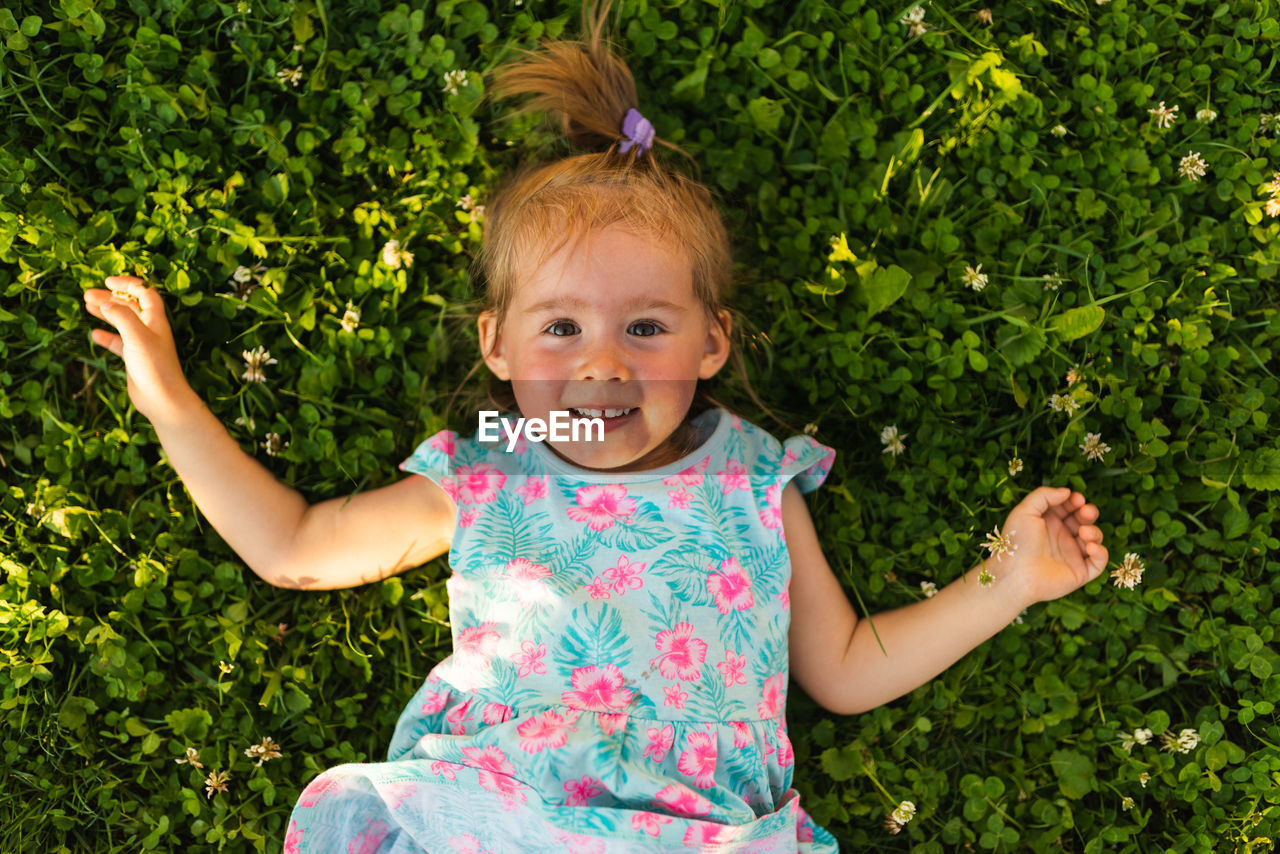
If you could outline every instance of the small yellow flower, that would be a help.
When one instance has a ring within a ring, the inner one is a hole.
[[[828,257],[829,262],[833,263],[838,261],[843,262],[856,263],[858,259],[848,246],[846,234],[842,233],[840,235],[832,237],[830,242],[831,250]]]
[[[234,664],[229,664],[221,660],[219,662],[219,670],[222,675],[230,674],[234,668]]]

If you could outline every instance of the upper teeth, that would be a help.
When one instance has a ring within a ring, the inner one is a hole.
[[[580,409],[576,408],[572,410],[578,414],[593,418],[604,417],[610,418],[624,415],[633,411],[633,408],[621,409]]]

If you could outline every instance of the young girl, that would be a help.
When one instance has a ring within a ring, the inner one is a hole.
[[[835,452],[804,435],[779,440],[720,407],[696,408],[698,382],[715,376],[730,356],[730,320],[723,303],[732,270],[727,238],[707,190],[655,157],[653,128],[639,111],[631,75],[600,41],[601,10],[585,44],[555,43],[497,74],[497,95],[534,95],[527,108],[558,111],[570,141],[595,151],[523,171],[490,202],[480,263],[489,308],[478,317],[483,358],[495,378],[509,384],[506,431],[489,438],[442,431],[424,441],[400,467],[410,475],[392,486],[311,506],[244,454],[184,383],[159,294],[127,276],[85,294],[89,309],[121,332],[94,331],[94,340],[125,358],[131,398],[148,417],[197,504],[247,564],[272,584],[300,589],[344,588],[408,570],[449,549],[453,654],[434,669],[399,719],[386,762],[334,766],[310,782],[293,810],[284,844],[286,852],[633,852],[693,848],[730,852],[835,852],[833,836],[809,820],[792,785],[794,760],[784,716],[788,677],[835,714],[855,714],[894,699],[929,680],[1035,603],[1066,594],[1098,575],[1107,563],[1095,507],[1067,488],[1038,487],[1011,511],[988,559],[935,596],[874,618],[875,630],[857,619],[823,555],[802,495],[821,485]],[[601,420],[603,433],[552,443],[513,430],[516,418],[554,420]]]

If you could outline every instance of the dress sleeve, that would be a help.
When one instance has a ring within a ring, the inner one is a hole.
[[[835,450],[819,443],[811,437],[805,435],[789,437],[783,444],[784,452],[782,459],[782,482],[784,487],[793,477],[802,494],[812,492],[824,482],[831,470],[835,456]]]
[[[455,469],[455,456],[458,440],[457,434],[450,430],[442,430],[419,444],[410,457],[399,464],[399,470],[426,476],[438,485],[456,502]]]

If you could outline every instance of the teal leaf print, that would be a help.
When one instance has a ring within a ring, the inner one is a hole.
[[[487,559],[504,563],[524,554],[535,554],[552,548],[554,544],[551,534],[552,524],[539,514],[528,512],[521,498],[507,490],[499,490],[492,502],[481,506],[481,512],[473,527],[473,532],[478,542],[484,542]]]
[[[553,576],[561,593],[565,593],[591,581],[593,577],[593,556],[602,546],[597,536],[588,530],[584,530],[575,538],[562,541],[556,545],[547,564],[553,571]]]
[[[657,507],[651,502],[638,499],[634,513],[599,532],[600,542],[620,551],[629,552],[652,547],[669,540],[671,535],[671,527],[663,518]]]
[[[576,668],[611,664],[625,671],[629,665],[631,656],[631,646],[628,635],[623,631],[621,616],[617,610],[604,602],[591,602],[574,609],[563,631],[557,657],[560,670],[567,684]]]

